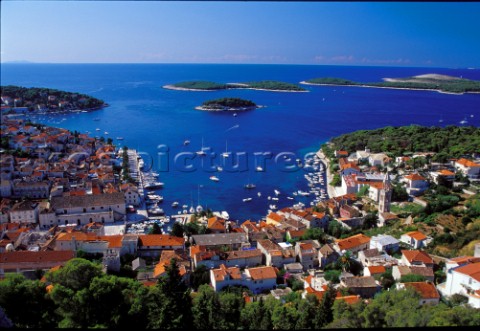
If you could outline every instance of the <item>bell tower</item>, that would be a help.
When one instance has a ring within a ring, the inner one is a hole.
[[[388,170],[383,181],[383,188],[380,192],[379,197],[379,213],[389,212],[390,211],[390,207],[392,191],[392,184],[391,184],[389,175]]]

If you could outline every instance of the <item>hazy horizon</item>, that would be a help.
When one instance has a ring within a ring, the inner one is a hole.
[[[480,68],[480,19],[480,3],[407,2],[401,3],[355,2],[238,2],[112,1],[1,1],[1,63],[95,63],[236,64],[279,64],[423,67],[454,68]]]

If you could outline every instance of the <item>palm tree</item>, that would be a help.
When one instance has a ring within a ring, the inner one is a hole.
[[[351,265],[351,253],[350,251],[346,251],[344,255],[338,260],[339,262],[339,264],[344,272],[350,271]]]

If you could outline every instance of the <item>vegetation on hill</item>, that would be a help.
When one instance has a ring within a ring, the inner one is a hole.
[[[411,77],[394,79],[389,79],[383,82],[360,83],[340,78],[330,78],[332,77],[310,79],[305,81],[306,83],[315,84],[338,85],[371,86],[376,87],[403,88],[414,89],[422,89],[437,90],[454,93],[475,92],[480,92],[480,81],[464,79],[454,77],[435,75],[423,75]]]
[[[304,300],[301,296],[302,291],[295,291],[285,296],[282,302],[269,295],[266,299],[245,303],[243,295],[246,289],[231,287],[216,293],[209,285],[200,285],[197,292],[192,293],[180,275],[174,260],[166,267],[166,276],[161,278],[152,286],[145,286],[137,280],[103,273],[101,264],[78,258],[74,258],[57,271],[49,271],[45,276],[46,281],[30,280],[18,274],[8,274],[0,283],[0,305],[9,319],[19,328],[72,328],[181,329],[299,329],[384,327],[473,326],[480,324],[478,310],[461,304],[453,300],[442,302],[438,305],[420,305],[419,295],[411,289],[383,291],[367,303],[362,300],[355,304],[347,304],[341,300],[335,300],[336,290],[330,286],[320,300],[310,293]]]
[[[188,81],[184,82],[181,82],[173,84],[174,87],[184,88],[188,89],[209,90],[219,90],[226,89],[227,85],[219,83],[208,81]]]
[[[181,82],[172,84],[173,87],[189,89],[196,90],[212,90],[235,89],[243,89],[248,88],[269,90],[276,91],[308,91],[303,88],[295,84],[288,83],[279,81],[265,80],[263,81],[255,81],[244,83],[231,83],[225,84],[207,81],[193,81]]]
[[[406,202],[408,197],[403,184],[397,180],[401,177],[394,178],[392,200],[397,202],[390,209],[402,220],[382,228],[360,229],[342,232],[332,226],[329,233],[337,237],[355,234],[361,232],[370,235],[382,233],[389,234],[399,238],[400,234],[408,231],[419,230],[434,239],[426,248],[431,253],[445,257],[452,257],[473,254],[473,245],[480,240],[480,193],[472,195],[463,192],[463,187],[467,187],[469,191],[480,192],[480,187],[457,171],[455,178],[456,185],[440,179],[437,184],[430,180],[429,187],[421,197],[426,203],[425,207],[414,203]],[[339,149],[346,150],[350,153],[367,148],[373,153],[384,152],[391,156],[399,156],[410,155],[416,152],[436,152],[430,156],[413,158],[405,163],[396,165],[392,163],[389,165],[392,175],[409,170],[419,171],[422,176],[429,178],[427,167],[429,162],[446,162],[451,158],[457,158],[463,156],[469,156],[480,151],[480,129],[473,127],[463,127],[449,126],[444,128],[412,126],[403,127],[388,127],[372,130],[361,130],[331,139],[332,144],[323,144],[322,149],[329,159],[334,161],[333,151]],[[413,223],[403,223],[410,217]]]
[[[263,89],[271,90],[292,91],[306,91],[305,89],[297,85],[285,82],[268,80],[251,82],[244,83],[248,85],[248,88]]]
[[[251,109],[257,107],[255,103],[251,101],[238,98],[219,98],[221,99],[210,100],[203,102],[202,107],[207,109],[230,110],[230,109],[234,110],[248,108],[246,109]]]
[[[304,82],[311,84],[316,84],[335,85],[356,85],[360,84],[353,81],[340,78],[326,77],[322,78],[318,78],[310,79]]]
[[[44,107],[49,110],[72,110],[97,109],[105,106],[104,101],[84,94],[68,92],[49,88],[29,88],[10,85],[6,86],[1,86],[1,96],[7,96],[13,99],[18,99],[16,103],[11,103],[17,107],[26,107],[30,110],[38,109],[37,106]],[[59,105],[61,101],[63,105]]]
[[[431,160],[445,161],[447,158],[458,157],[465,154],[470,154],[480,151],[480,128],[471,126],[467,127],[448,126],[443,128],[437,127],[427,127],[412,125],[411,126],[395,127],[390,126],[373,130],[361,130],[339,136],[331,140],[334,149],[342,149],[352,152],[359,150],[364,150],[366,146],[373,153],[383,152],[390,153],[395,156],[408,155],[408,153],[421,152],[433,152],[437,153]]]

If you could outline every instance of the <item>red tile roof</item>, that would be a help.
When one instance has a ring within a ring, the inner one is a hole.
[[[443,170],[438,171],[439,175],[446,176],[454,176],[455,174],[454,172],[447,170],[443,169]]]
[[[410,263],[413,262],[433,263],[433,259],[426,252],[417,250],[401,250],[401,252]]]
[[[341,250],[347,250],[370,242],[370,237],[366,236],[362,234],[358,234],[344,239],[337,239],[336,242],[340,249]]]
[[[207,228],[211,230],[224,231],[225,231],[225,221],[222,219],[215,216],[208,219],[208,223]]]
[[[371,275],[377,274],[381,274],[385,272],[386,272],[386,270],[384,266],[369,266],[368,269],[369,270]]]
[[[53,262],[65,262],[75,257],[75,253],[72,251],[65,250],[67,251],[17,251],[4,253],[0,253],[0,263],[18,263]]]
[[[216,281],[224,281],[226,276],[229,275],[232,279],[236,279],[238,280],[242,278],[240,268],[236,267],[232,267],[228,268],[223,264],[221,264],[219,268],[220,269],[214,269],[212,270],[214,277]]]
[[[284,217],[274,212],[272,212],[266,217],[272,219],[273,221],[280,222],[284,219]]]
[[[478,263],[473,263],[462,266],[453,271],[458,272],[467,275],[480,282],[480,262],[476,262]]]
[[[417,240],[424,240],[428,238],[422,233],[418,231],[412,231],[405,234]]]
[[[437,299],[441,298],[434,284],[429,282],[411,282],[407,283],[404,283],[405,287],[413,288],[424,299]]]
[[[151,234],[149,235],[140,235],[139,238],[139,245],[142,246],[182,246],[184,243],[184,239],[182,238],[169,235],[157,234]]]
[[[460,265],[463,264],[469,263],[473,263],[480,262],[480,257],[466,256],[460,256],[462,257],[458,257],[452,258],[448,261],[450,262],[454,262]]]
[[[424,177],[416,173],[415,173],[413,174],[412,174],[405,176],[405,179],[412,180],[410,181],[427,180]]]
[[[249,267],[248,272],[253,280],[276,279],[277,275],[274,267],[270,266],[266,266],[264,267],[250,268]]]
[[[463,158],[460,159],[455,162],[466,167],[480,167],[480,164],[475,163],[470,160]]]
[[[352,295],[348,296],[344,296],[336,297],[335,300],[342,300],[348,304],[354,304],[360,301],[360,296],[358,295]]]

